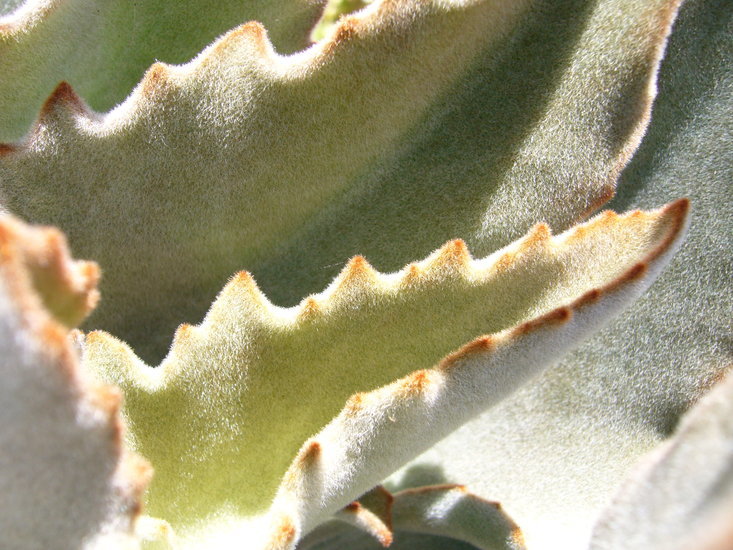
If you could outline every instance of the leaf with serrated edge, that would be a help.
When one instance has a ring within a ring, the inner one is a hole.
[[[725,380],[721,382],[683,417],[674,435],[641,461],[599,520],[590,546],[590,550],[633,550],[641,548],[648,550],[720,550],[733,548],[733,386],[733,374],[729,374]]]
[[[408,537],[407,533],[429,533],[437,535],[447,535],[453,539],[472,543],[474,547],[483,550],[519,550],[524,548],[521,530],[505,512],[499,504],[477,497],[461,485],[439,485],[406,490],[393,495],[383,487],[379,486],[333,516],[369,534],[385,547],[391,547],[393,541],[398,545]],[[327,522],[310,533],[298,545],[298,550],[306,550],[324,545],[335,548],[339,547],[337,541],[350,532],[336,522]],[[362,521],[359,515],[365,516]]]
[[[395,477],[394,491],[402,487],[402,479],[417,484],[454,482],[468,484],[477,494],[502,502],[524,530],[531,548],[585,550],[596,518],[638,459],[669,436],[682,413],[703,394],[720,373],[733,363],[731,327],[733,264],[733,137],[730,130],[733,117],[733,11],[728,0],[689,0],[682,6],[659,74],[659,91],[650,128],[635,158],[625,170],[615,199],[609,204],[621,211],[633,208],[649,208],[675,196],[688,195],[694,207],[693,222],[684,245],[655,285],[618,320],[511,398],[459,430]],[[433,470],[439,475],[417,475]]]
[[[394,499],[393,495],[382,486],[377,486],[368,492],[362,495],[356,500],[334,514],[335,519],[358,529],[368,534],[384,547],[389,547],[393,541],[393,522],[392,511]],[[305,538],[300,540],[298,544],[298,549],[304,549],[332,538],[334,534],[332,526],[338,522],[328,522],[320,525],[316,531],[311,531]],[[337,532],[343,531],[336,527]]]
[[[123,389],[131,446],[153,462],[157,473],[148,493],[149,514],[169,521],[183,541],[221,545],[230,537],[280,534],[280,543],[259,542],[288,549],[298,537],[363,493],[405,461],[514,389],[598,327],[647,286],[669,255],[683,228],[688,202],[683,199],[655,212],[632,212],[623,216],[608,212],[555,238],[542,223],[521,240],[481,260],[472,260],[463,242],[450,242],[425,260],[391,275],[380,275],[358,256],[323,293],[306,298],[300,305],[286,310],[270,304],[247,273],[240,273],[225,287],[200,326],[181,325],[169,354],[158,369],[146,366],[121,342],[99,331],[87,335],[83,363]],[[474,335],[494,332],[449,353]],[[430,434],[414,429],[430,421]],[[292,402],[298,402],[298,416],[293,415]],[[260,515],[248,523],[240,519]]]
[[[68,327],[75,327],[95,308],[99,298],[97,287],[100,274],[98,265],[93,262],[72,260],[67,247],[64,235],[56,228],[42,228],[29,226],[9,216],[1,216],[0,221],[0,247],[6,246],[12,248],[27,272],[34,290],[43,302],[43,307],[59,322]]]
[[[282,52],[293,52],[308,45],[310,28],[319,15],[320,7],[317,2],[293,0],[219,0],[214,4],[193,0],[148,0],[131,4],[126,0],[109,0],[94,3],[92,8],[87,0],[28,0],[16,10],[0,18],[0,101],[0,140],[17,139],[26,133],[44,101],[60,81],[69,81],[96,110],[108,110],[125,99],[151,64],[157,60],[173,63],[184,63],[220,35],[247,20],[255,19],[267,25],[274,42]]]
[[[485,500],[471,493],[464,486],[447,485],[445,486],[431,486],[405,490],[394,495],[393,518],[395,528],[414,532],[448,536],[455,539],[470,543],[480,550],[521,550],[525,548],[521,530],[504,512],[500,504]]]
[[[359,253],[372,258],[382,270],[395,270],[452,238],[463,237],[481,257],[519,237],[540,219],[560,232],[610,198],[618,175],[639,142],[649,116],[655,71],[678,3],[673,0],[564,0],[551,9],[536,9],[533,0],[382,0],[341,20],[328,38],[289,58],[275,54],[262,26],[251,22],[228,33],[185,66],[154,64],[128,99],[104,117],[90,112],[66,83],[56,88],[24,142],[0,148],[0,188],[6,208],[22,216],[62,227],[81,252],[105,265],[104,302],[92,320],[93,327],[108,330],[129,341],[148,362],[163,355],[174,327],[183,319],[200,319],[226,276],[247,265],[273,301],[287,306],[326,285],[346,257]]]
[[[79,295],[73,284],[89,263],[72,261],[57,230],[29,227],[6,215],[0,218],[0,402],[0,537],[4,549],[19,550],[48,548],[83,549],[137,548],[133,535],[134,522],[140,510],[142,493],[149,479],[149,468],[145,462],[123,450],[119,413],[120,395],[116,389],[93,384],[80,369],[78,358],[67,331],[44,307],[46,297],[37,291],[39,260],[50,259],[43,274],[44,288],[53,288],[62,303],[76,303]]]

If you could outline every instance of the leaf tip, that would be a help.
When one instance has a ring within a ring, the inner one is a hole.
[[[219,56],[227,55],[229,51],[234,50],[242,46],[253,45],[256,52],[263,57],[269,55],[269,41],[265,27],[260,23],[256,21],[249,21],[232,30],[223,36],[214,46],[212,53]]]
[[[349,398],[346,403],[344,409],[347,417],[354,417],[363,407],[363,393],[356,393]]]
[[[83,102],[75,92],[69,83],[65,81],[61,81],[44,103],[40,110],[39,121],[43,121],[49,117],[60,108],[65,108],[78,113],[84,112],[85,108]]]
[[[300,309],[297,316],[298,320],[307,320],[312,319],[318,316],[322,313],[322,309],[320,305],[316,299],[312,296],[306,297],[301,304]]]
[[[424,392],[424,391],[432,382],[430,374],[427,370],[419,370],[412,373],[406,377],[401,385],[402,395],[406,397],[411,397],[416,396]]]
[[[322,449],[320,443],[314,440],[307,444],[301,452],[298,458],[298,462],[301,468],[307,468],[313,465],[320,458]]]
[[[165,88],[170,82],[170,72],[168,68],[164,63],[156,62],[148,69],[143,78],[141,84],[141,88],[143,96],[150,98],[154,97],[159,92]]]
[[[272,541],[273,544],[269,547],[274,549],[287,548],[295,542],[297,531],[295,524],[290,517],[282,517],[273,534]]]
[[[350,260],[344,269],[342,278],[339,286],[342,288],[345,286],[361,286],[365,284],[373,284],[377,279],[377,272],[363,256],[357,255]]]

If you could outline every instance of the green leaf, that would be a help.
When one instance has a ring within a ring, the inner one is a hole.
[[[95,110],[106,111],[123,101],[153,62],[181,63],[188,60],[222,33],[253,18],[267,25],[273,41],[284,54],[306,47],[310,28],[320,9],[319,2],[301,2],[293,0],[262,0],[202,2],[198,0],[146,1],[107,0],[92,7],[82,0],[29,0],[24,3],[13,1],[0,2],[0,15],[7,14],[0,22],[0,71],[4,77],[0,81],[0,140],[18,139],[26,133],[44,101],[61,80],[69,81]],[[18,12],[7,13],[17,6]]]
[[[407,490],[393,495],[381,487],[377,487],[338,513],[335,517],[345,523],[331,522],[323,524],[301,541],[297,550],[308,550],[318,548],[337,548],[345,544],[344,539],[352,543],[355,536],[353,529],[343,524],[348,523],[370,534],[384,547],[409,548],[404,541],[409,541],[411,532],[420,533],[447,534],[455,540],[469,541],[479,550],[524,550],[522,533],[518,527],[497,503],[482,499],[470,493],[465,487],[456,485],[439,485]]]
[[[730,122],[733,118],[733,36],[730,31],[732,14],[728,2],[690,0],[683,6],[661,68],[658,96],[650,128],[638,153],[624,173],[617,198],[611,203],[618,208],[643,207],[670,196],[690,196],[694,213],[690,235],[670,267],[625,316],[503,404],[469,424],[412,465],[412,480],[406,479],[407,485],[446,482],[462,482],[484,497],[499,500],[523,528],[530,548],[585,548],[595,520],[637,460],[670,434],[682,413],[706,391],[714,379],[733,362],[730,332],[730,314],[733,304],[730,282],[733,278],[732,201],[733,161]]]
[[[733,530],[730,519],[733,508],[733,375],[729,375],[684,416],[673,436],[641,461],[599,520],[590,546],[591,550],[619,550],[643,548],[651,550],[682,550],[693,548],[704,550],[722,550],[730,547]]]
[[[71,283],[78,280],[88,263],[72,261],[56,230],[30,227],[6,215],[0,218],[0,347],[2,351],[0,395],[0,494],[0,529],[4,548],[132,549],[137,547],[133,536],[134,522],[139,512],[141,496],[151,474],[147,463],[123,449],[119,411],[121,396],[117,389],[93,384],[82,369],[67,330],[44,307],[44,297],[37,289],[39,266],[44,269],[44,281],[55,289],[57,300],[65,295],[67,303],[76,303],[79,294]],[[49,258],[62,261],[43,264]]]
[[[259,291],[248,273],[240,273],[225,287],[200,327],[181,326],[169,354],[159,368],[147,367],[123,343],[101,332],[89,333],[84,346],[84,366],[124,390],[130,445],[153,463],[157,472],[147,495],[147,513],[168,521],[184,544],[222,545],[253,536],[253,547],[291,548],[301,535],[321,523],[403,463],[488,406],[499,401],[637,297],[669,259],[682,232],[688,202],[681,200],[658,211],[617,215],[609,211],[557,237],[550,237],[547,225],[539,225],[523,239],[481,260],[472,260],[461,241],[450,242],[427,259],[388,276],[377,273],[360,257],[354,258],[327,290],[290,309],[275,308]],[[458,346],[484,332],[491,334]],[[417,428],[430,422],[430,433]]]
[[[0,147],[0,186],[5,207],[23,217],[62,227],[82,254],[97,259],[105,270],[104,301],[87,326],[109,330],[128,341],[150,362],[161,357],[178,322],[199,320],[227,276],[246,266],[275,303],[288,306],[325,286],[348,256],[367,254],[381,270],[392,271],[460,236],[481,256],[518,238],[540,219],[562,231],[609,199],[620,171],[636,147],[647,123],[657,64],[677,3],[669,0],[566,0],[543,10],[528,1],[382,1],[343,19],[329,37],[296,56],[276,56],[261,26],[251,23],[229,33],[185,66],[153,65],[127,101],[103,117],[88,111],[67,85],[60,86],[44,106],[37,124],[23,143]]]

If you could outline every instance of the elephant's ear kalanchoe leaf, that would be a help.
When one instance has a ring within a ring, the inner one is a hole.
[[[454,540],[469,542],[478,550],[521,550],[525,548],[521,530],[502,508],[500,504],[477,497],[461,485],[438,485],[410,489],[394,494],[379,486],[335,515],[342,522],[331,521],[320,526],[303,539],[298,546],[298,550],[309,550],[319,548],[343,548],[345,538],[354,539],[354,532],[343,524],[348,523],[370,534],[385,547],[391,547],[393,539],[398,548],[410,548],[402,546],[406,533],[423,533],[446,535]]]
[[[5,216],[0,219],[0,245],[8,249],[19,263],[23,265],[35,292],[41,300],[44,308],[59,322],[69,328],[77,326],[91,311],[96,305],[99,298],[97,287],[99,279],[99,266],[93,262],[71,260],[64,235],[56,228],[36,228],[18,222],[11,217]]]
[[[591,550],[630,550],[640,548],[651,550],[727,550],[733,547],[733,370],[719,384],[683,417],[674,435],[653,451],[641,462],[604,513],[595,529]]]
[[[215,4],[196,0],[155,0],[131,3],[127,0],[108,0],[91,5],[85,0],[27,0],[15,11],[0,18],[0,116],[0,140],[17,139],[26,133],[43,102],[61,80],[69,80],[95,110],[107,110],[125,99],[148,67],[157,59],[176,64],[187,61],[218,36],[247,20],[258,20],[267,26],[275,44],[284,52],[295,51],[308,45],[308,34],[321,9],[317,1],[281,0],[218,0]]]
[[[669,0],[566,0],[540,10],[533,0],[381,0],[341,19],[322,41],[291,57],[276,54],[262,25],[250,22],[226,34],[189,63],[179,66],[155,63],[125,102],[103,116],[86,108],[87,93],[62,83],[43,106],[36,124],[21,142],[0,147],[0,189],[4,206],[19,216],[63,228],[78,250],[105,266],[104,301],[89,325],[119,334],[149,361],[163,356],[176,325],[184,320],[199,320],[227,276],[246,265],[273,301],[286,306],[324,287],[347,257],[364,253],[383,271],[396,270],[447,241],[461,236],[480,257],[518,238],[541,219],[560,232],[590,213],[611,196],[618,174],[638,145],[650,112],[657,66],[678,2]],[[54,50],[39,33],[52,20],[43,19],[27,34]]]
[[[142,492],[147,484],[150,470],[145,462],[123,450],[120,415],[120,394],[116,389],[99,385],[84,377],[67,329],[58,321],[81,317],[88,307],[96,278],[96,270],[89,262],[72,262],[58,230],[29,227],[6,215],[0,218],[0,452],[0,536],[2,547],[11,550],[51,548],[78,549],[110,549],[135,548],[134,522],[141,508]]]
[[[84,344],[84,365],[124,391],[130,445],[153,463],[157,472],[147,494],[147,511],[171,524],[182,547],[253,539],[252,548],[292,548],[299,538],[351,502],[407,460],[513,390],[597,328],[646,287],[671,254],[683,230],[688,201],[682,199],[656,212],[607,213],[554,238],[544,223],[537,226],[524,238],[482,260],[472,260],[463,241],[451,241],[426,259],[389,276],[378,273],[361,257],[354,258],[324,292],[308,297],[290,310],[272,306],[247,272],[238,273],[223,290],[200,326],[181,325],[168,355],[158,369],[143,364],[125,344],[102,332],[89,333]]]
[[[618,211],[653,207],[675,196],[688,195],[693,205],[692,226],[682,249],[652,288],[617,321],[502,404],[465,426],[410,465],[392,489],[402,488],[402,477],[410,484],[457,482],[468,484],[477,494],[500,501],[522,527],[530,547],[539,550],[585,550],[595,521],[636,461],[670,435],[680,417],[733,362],[731,328],[733,265],[733,78],[733,12],[729,0],[687,0],[681,8],[660,71],[657,97],[651,124],[639,150],[625,171],[611,206]],[[441,476],[420,478],[415,474],[440,468]],[[523,484],[512,483],[520,471]]]

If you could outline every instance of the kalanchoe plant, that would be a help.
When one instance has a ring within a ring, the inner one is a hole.
[[[0,197],[6,214],[0,221],[0,531],[4,548],[226,548],[279,549],[379,548],[731,548],[732,380],[722,381],[730,364],[731,260],[730,230],[731,11],[724,2],[656,0],[425,0],[220,2],[213,8],[198,0],[85,4],[80,0],[6,1],[0,32]],[[559,363],[553,365],[640,296],[670,261],[686,231],[690,201],[695,214],[687,243],[659,283],[624,316]],[[20,221],[60,227],[76,253],[100,263],[72,261],[61,232]],[[596,211],[613,196],[619,213]],[[644,142],[658,85],[661,92]]]

